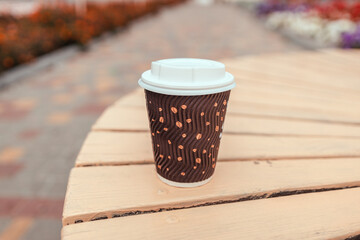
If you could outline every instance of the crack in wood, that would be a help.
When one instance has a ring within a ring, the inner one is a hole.
[[[355,188],[360,188],[360,184],[355,186],[336,187],[326,188],[310,189],[281,191],[273,193],[266,193],[258,195],[252,195],[231,200],[221,200],[199,204],[189,206],[181,207],[160,208],[156,209],[142,211],[140,210],[131,211],[123,213],[111,213],[111,215],[102,215],[100,214],[95,218],[90,219],[90,221],[104,220],[105,219],[122,217],[161,212],[193,208],[216,205],[248,201],[254,200],[265,199],[281,197],[295,195],[311,193],[339,190]],[[345,239],[348,240],[360,240],[360,235],[356,235]],[[78,219],[73,223],[81,223],[87,221],[82,219]]]
[[[345,239],[346,240],[360,240],[360,234],[358,235],[352,236]]]

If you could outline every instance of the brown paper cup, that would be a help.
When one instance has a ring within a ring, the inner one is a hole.
[[[195,96],[178,96],[161,94],[145,90],[147,107],[153,147],[154,158],[157,172],[161,180],[173,186],[186,187],[200,186],[208,182],[211,178],[215,170],[224,121],[230,93],[229,91],[214,94]]]

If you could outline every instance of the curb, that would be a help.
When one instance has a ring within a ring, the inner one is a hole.
[[[22,64],[11,69],[6,71],[0,75],[0,89],[10,84],[23,79],[34,75],[40,71],[50,68],[54,65],[60,62],[68,59],[78,54],[81,50],[80,46],[74,44],[59,49],[47,54],[37,57],[35,61],[33,62]]]

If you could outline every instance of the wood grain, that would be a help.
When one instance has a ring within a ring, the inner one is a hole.
[[[172,187],[162,183],[156,176],[155,165],[136,165],[112,167],[99,167],[77,168],[73,169],[70,175],[69,182],[63,215],[63,224],[71,224],[78,220],[87,221],[105,216],[110,218],[115,214],[122,214],[134,211],[142,211],[157,210],[161,208],[177,208],[193,206],[205,203],[238,199],[272,194],[287,191],[300,191],[306,189],[339,188],[351,186],[360,186],[360,158],[355,159],[303,160],[293,160],[258,162],[236,162],[218,163],[214,178],[210,183],[200,188],[182,189]]]
[[[288,137],[261,136],[224,134],[221,142],[219,154],[219,161],[236,160],[256,160],[279,159],[296,159],[316,157],[324,158],[345,157],[360,157],[360,147],[359,140],[340,138],[310,138]],[[153,162],[153,157],[151,145],[150,133],[144,132],[95,132],[89,134],[82,148],[76,161],[76,166],[113,165],[140,164]]]
[[[166,239],[177,240],[204,239],[208,240],[217,239],[227,240],[238,239],[254,239],[259,240],[264,239],[304,239],[315,240],[337,238],[358,231],[360,227],[360,188],[290,196],[209,206],[196,208],[133,216],[76,224],[64,227],[62,234],[64,240],[103,239]]]

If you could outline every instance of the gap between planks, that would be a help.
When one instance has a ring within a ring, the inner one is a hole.
[[[247,117],[260,118],[265,118],[282,120],[295,121],[314,122],[316,122],[328,124],[336,124],[345,125],[356,126],[360,126],[360,117],[358,122],[356,121],[347,121],[324,119],[315,119],[296,117],[286,116],[272,115],[268,115],[249,113],[242,113],[230,112],[227,114],[234,115],[243,116]]]
[[[253,162],[257,164],[260,162],[280,161],[287,160],[312,160],[316,159],[320,160],[335,159],[343,158],[341,159],[349,159],[360,158],[360,154],[358,155],[351,155],[345,156],[347,155],[331,156],[300,156],[298,157],[294,156],[272,157],[274,158],[269,157],[265,158],[249,158],[227,159],[218,159],[218,162],[237,162],[239,161],[244,162],[248,161]],[[74,166],[76,167],[89,167],[112,166],[118,166],[141,165],[150,165],[154,164],[154,160],[150,158],[148,160],[140,161],[135,161],[113,162],[107,162],[89,163],[87,164],[83,163],[79,163]]]

